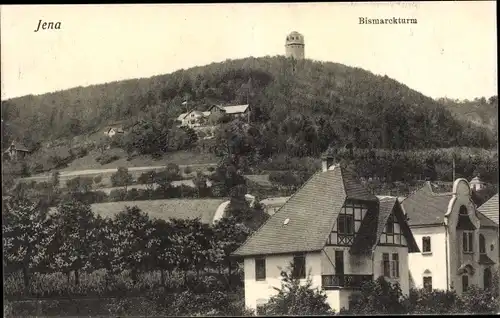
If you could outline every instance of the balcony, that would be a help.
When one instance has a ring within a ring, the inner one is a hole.
[[[368,281],[373,281],[373,275],[322,275],[322,286],[325,290],[329,290],[343,288],[352,288],[356,289],[361,288],[362,284]]]

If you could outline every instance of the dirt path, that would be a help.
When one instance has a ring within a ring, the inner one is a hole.
[[[109,169],[91,169],[71,171],[60,171],[60,178],[71,177],[99,174],[106,173],[112,173],[116,172],[118,168],[113,168]],[[142,171],[155,170],[160,170],[166,168],[166,166],[148,166],[146,167],[129,167],[128,170],[130,172]],[[19,180],[45,180],[51,176],[51,174],[43,174],[39,175],[30,177],[22,178]],[[179,165],[179,168],[191,167],[192,168],[198,168],[210,166],[217,166],[217,163],[209,163],[207,164],[199,164],[183,165]]]

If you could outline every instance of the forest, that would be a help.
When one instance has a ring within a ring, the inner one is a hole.
[[[307,60],[295,61],[281,57],[254,58],[250,57],[176,71],[170,74],[83,87],[35,96],[30,95],[2,101],[2,124],[3,148],[14,137],[35,150],[42,142],[88,134],[116,122],[122,122],[129,127],[143,121],[162,126],[187,110],[182,102],[188,100],[189,109],[204,110],[213,104],[235,104],[250,103],[252,110],[252,125],[265,136],[261,142],[275,153],[287,152],[294,156],[316,155],[327,149],[329,145],[356,141],[359,148],[412,149],[451,147],[477,147],[489,149],[496,145],[496,133],[486,127],[476,126],[453,114],[448,106],[423,95],[388,77],[376,75],[362,69],[350,67],[336,63]],[[498,102],[496,96],[484,100],[488,107],[497,108]],[[40,132],[35,136],[32,131]]]

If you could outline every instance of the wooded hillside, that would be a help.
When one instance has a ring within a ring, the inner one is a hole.
[[[495,144],[493,134],[487,128],[480,128],[454,118],[448,109],[441,104],[385,76],[378,76],[364,70],[335,63],[304,60],[292,65],[292,61],[283,57],[266,57],[231,60],[144,79],[137,79],[76,88],[37,96],[30,95],[2,102],[2,122],[3,143],[9,142],[13,137],[23,140],[28,146],[43,141],[69,136],[76,136],[103,128],[112,122],[124,120],[132,124],[140,118],[156,119],[175,118],[186,109],[181,103],[187,97],[190,101],[190,106],[203,110],[213,103],[232,104],[249,102],[253,109],[253,123],[274,152],[291,151],[293,156],[316,155],[327,149],[330,143],[343,144],[355,141],[358,148],[377,148],[406,149],[463,146],[490,148]]]

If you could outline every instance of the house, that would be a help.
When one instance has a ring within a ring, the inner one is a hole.
[[[480,178],[476,176],[471,180],[469,184],[472,190],[477,191],[484,189],[486,187],[486,183],[481,180],[480,179]]]
[[[182,114],[176,119],[180,122],[180,126],[182,127],[186,126],[191,128],[198,127],[202,126],[210,114],[210,112],[203,112],[196,110],[192,110],[190,111]]]
[[[9,147],[4,151],[4,155],[9,156],[7,157],[11,160],[20,160],[26,157],[30,152],[30,150],[26,147],[19,143],[13,141]]]
[[[122,128],[116,127],[109,127],[111,128],[107,128],[104,132],[105,135],[111,138],[117,134],[124,134],[124,130]]]
[[[498,230],[499,224],[499,194],[497,193],[487,201],[478,208],[479,212],[487,217],[495,223]],[[500,251],[498,254],[498,260],[500,263]],[[500,249],[500,235],[499,237],[498,245]]]
[[[263,207],[264,210],[267,214],[272,215],[282,207],[290,197],[271,197],[260,201],[260,203]]]
[[[361,287],[363,282],[385,276],[390,282],[399,282],[404,293],[409,294],[408,252],[420,252],[405,219],[397,198],[391,197],[379,199],[362,186],[350,172],[338,165],[333,165],[332,158],[326,158],[323,162],[323,169],[315,174],[233,254],[243,259],[244,265],[245,305],[259,312],[260,305],[265,304],[281,285],[281,269],[285,269],[289,264],[293,264],[292,275],[304,282],[308,273],[314,287],[322,288],[326,292],[328,302],[332,309],[338,311],[342,308],[349,308],[349,296]]]
[[[420,288],[448,290],[453,289],[459,294],[466,291],[469,286],[474,285],[484,288],[490,286],[492,275],[492,268],[499,259],[498,245],[498,225],[482,213],[476,209],[471,197],[472,193],[468,181],[464,179],[456,179],[451,192],[439,193],[434,192],[429,182],[402,201],[402,207],[409,220],[408,222],[421,252],[410,254],[409,259],[409,269],[413,286]]]
[[[244,118],[248,119],[248,117],[250,114],[250,108],[248,104],[243,105],[225,106],[215,105],[211,106],[208,111],[215,114],[217,113],[226,114],[230,116],[232,117],[230,118]]]

